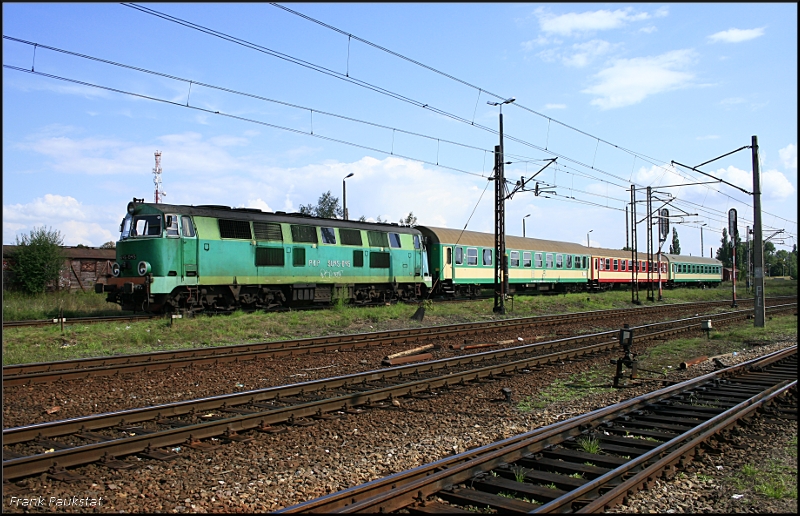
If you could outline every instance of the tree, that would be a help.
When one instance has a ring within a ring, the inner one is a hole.
[[[102,249],[115,249],[116,247],[116,243],[113,241],[110,241],[106,242],[99,247]]]
[[[59,231],[44,227],[35,227],[31,230],[30,235],[16,236],[16,242],[17,248],[14,255],[14,263],[11,267],[15,283],[24,291],[32,294],[43,293],[48,282],[58,280],[65,258],[62,252],[63,238]]]
[[[417,217],[413,215],[413,212],[409,212],[409,213],[405,218],[401,218],[399,222],[401,226],[409,226],[414,227],[417,223]]]
[[[316,205],[310,204],[300,206],[300,213],[303,214],[324,218],[343,218],[343,210],[339,203],[339,199],[333,196],[330,190],[320,196]]]
[[[669,248],[669,254],[680,255],[681,249],[677,231],[677,230],[674,226],[672,229],[672,242]]]

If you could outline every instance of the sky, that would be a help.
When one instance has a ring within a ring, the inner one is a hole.
[[[397,222],[412,212],[420,225],[494,232],[493,156],[502,108],[505,172],[509,193],[524,176],[531,191],[538,180],[540,192],[518,191],[505,201],[506,234],[527,236],[618,249],[626,245],[632,184],[638,201],[645,201],[647,185],[654,189],[652,209],[667,208],[683,254],[716,253],[731,208],[737,209],[740,234],[753,223],[753,136],[757,136],[765,239],[783,229],[772,241],[785,250],[797,244],[797,5],[793,3],[626,4],[422,3],[200,4],[3,3],[3,244],[42,226],[61,231],[65,245],[97,246],[117,239],[127,203],[135,197],[154,202],[154,152],[161,151],[163,202],[186,205],[210,204],[293,212],[329,191],[341,200],[345,183],[349,217]],[[639,251],[646,250],[646,221],[637,224]],[[637,220],[645,217],[647,205],[637,201]]]

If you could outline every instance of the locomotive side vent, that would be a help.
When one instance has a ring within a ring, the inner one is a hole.
[[[291,225],[292,240],[297,243],[301,242],[314,243],[318,242],[316,227],[307,225]]]
[[[344,245],[352,245],[361,246],[362,242],[361,231],[357,230],[341,228],[339,231],[341,243]]]
[[[370,267],[375,268],[389,268],[390,264],[390,256],[388,252],[370,252]]]
[[[363,267],[364,263],[364,257],[363,250],[354,250],[353,253],[353,267]]]
[[[252,222],[256,240],[273,241],[283,241],[282,229],[279,223]]]
[[[368,241],[370,247],[389,247],[388,234],[384,232],[374,231],[368,231]]]
[[[218,219],[220,235],[222,238],[251,240],[252,236],[249,222],[236,220]]]
[[[283,248],[276,248],[256,247],[256,266],[284,266],[284,253]]]

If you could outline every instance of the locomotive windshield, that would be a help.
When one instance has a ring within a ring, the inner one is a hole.
[[[127,214],[121,223],[120,228],[121,235],[120,236],[120,240],[124,240],[130,237],[130,233],[132,221],[132,216],[129,214]]]
[[[135,217],[132,231],[131,232],[131,236],[135,237],[152,236],[160,236],[162,230],[161,219],[162,219],[161,215],[141,215]]]

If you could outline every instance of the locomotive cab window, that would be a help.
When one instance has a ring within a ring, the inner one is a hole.
[[[152,236],[161,236],[161,215],[145,215],[143,216],[137,216],[134,220],[132,235],[137,237]]]
[[[477,248],[468,248],[467,251],[467,264],[470,265],[477,266],[478,264],[478,252]]]
[[[124,240],[131,236],[132,222],[132,216],[129,214],[127,214],[120,224],[120,240]]]
[[[483,252],[483,265],[487,266],[491,266],[493,262],[492,261],[492,250],[490,249],[484,249]]]
[[[322,239],[322,243],[329,244],[336,244],[336,237],[334,228],[322,227],[320,228]]]
[[[400,248],[401,246],[400,235],[396,233],[389,233],[389,239],[390,247],[395,248]]]
[[[174,214],[170,214],[165,216],[165,221],[166,233],[167,237],[179,237],[178,222],[178,216]]]
[[[421,244],[419,235],[413,235],[413,243],[414,249],[419,249],[421,248]]]
[[[519,267],[519,251],[511,251],[510,254],[510,266],[515,267]]]
[[[195,232],[191,217],[187,216],[181,216],[181,221],[182,237],[195,237]]]
[[[532,263],[531,260],[531,253],[529,252],[524,252],[523,255],[523,267],[530,268]]]

